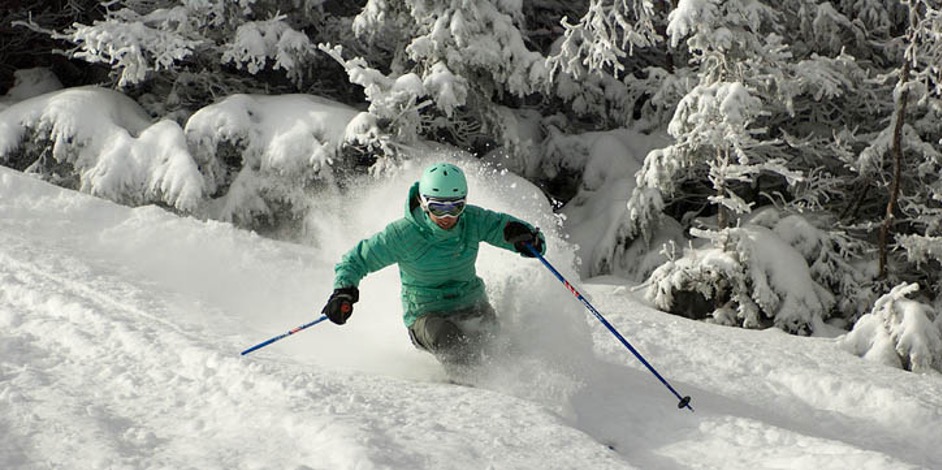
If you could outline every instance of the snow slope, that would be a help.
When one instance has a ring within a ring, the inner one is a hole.
[[[397,273],[392,267],[365,279],[353,319],[342,329],[326,322],[242,358],[239,351],[312,319],[329,293],[333,262],[357,239],[378,229],[401,212],[403,194],[420,170],[419,166],[397,177],[366,186],[360,201],[326,197],[317,202],[307,244],[280,243],[218,223],[178,218],[154,207],[128,208],[43,183],[0,167],[0,443],[0,468],[80,468],[493,469],[685,469],[689,468],[876,469],[942,468],[938,432],[942,427],[942,377],[917,375],[863,361],[840,350],[833,339],[791,337],[775,330],[747,331],[693,322],[651,310],[619,279],[595,279],[578,287],[680,393],[692,395],[695,413],[676,409],[676,399],[537,262],[484,247],[479,272],[489,284],[492,301],[502,314],[515,354],[494,364],[477,389],[447,384],[434,360],[412,348],[400,320]],[[473,202],[511,212],[551,229],[554,219],[533,188],[513,176],[470,170]],[[548,259],[575,281],[571,249],[552,235]]]

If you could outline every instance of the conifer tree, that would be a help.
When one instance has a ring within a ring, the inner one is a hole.
[[[896,107],[891,124],[881,135],[882,151],[892,162],[887,206],[880,234],[881,275],[891,276],[889,254],[894,233],[900,234],[897,239],[909,259],[934,268],[917,270],[924,273],[924,280],[937,296],[941,292],[937,267],[942,257],[942,187],[942,155],[936,147],[942,136],[939,110],[942,105],[942,40],[942,9],[937,3],[924,0],[909,0],[903,3],[908,7],[909,25],[894,94]]]
[[[790,56],[787,47],[776,32],[778,13],[760,1],[746,0],[719,2],[696,0],[682,0],[671,14],[668,30],[672,47],[686,46],[698,71],[698,83],[680,101],[667,131],[676,139],[672,146],[650,153],[638,178],[638,187],[629,205],[630,212],[638,215],[634,223],[642,229],[651,225],[647,217],[657,216],[658,211],[645,208],[649,204],[659,205],[658,198],[652,197],[651,188],[667,196],[675,196],[683,179],[707,177],[714,193],[707,199],[717,207],[717,225],[721,230],[731,224],[731,217],[750,212],[753,203],[742,196],[743,188],[753,184],[762,172],[783,175],[789,183],[797,181],[798,175],[787,168],[783,160],[776,157],[776,149],[782,142],[769,136],[769,129],[761,127],[768,106],[785,87],[777,86],[787,75],[783,71]]]
[[[372,68],[388,68],[386,79],[395,81],[398,77],[414,74],[430,98],[430,109],[423,110],[419,130],[403,132],[408,135],[418,133],[468,149],[477,145],[476,139],[490,137],[511,148],[516,145],[512,134],[503,131],[516,127],[512,117],[500,109],[500,104],[524,99],[539,90],[546,77],[543,55],[527,46],[526,39],[520,30],[522,22],[522,1],[497,2],[486,0],[459,1],[405,0],[369,0],[352,24],[357,36],[372,46],[391,45],[389,64],[368,64]]]

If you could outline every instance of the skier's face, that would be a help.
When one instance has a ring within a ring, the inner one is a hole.
[[[445,230],[449,230],[453,228],[457,223],[458,217],[447,216],[443,217],[437,217],[429,213],[429,216],[433,222],[441,228]]]

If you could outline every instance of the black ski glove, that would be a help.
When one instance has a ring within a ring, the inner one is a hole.
[[[345,287],[334,290],[327,303],[321,312],[327,316],[330,321],[338,325],[343,325],[353,313],[353,304],[357,302],[359,297],[359,292],[357,287]]]
[[[515,221],[510,221],[505,225],[503,233],[506,241],[513,244],[516,251],[527,257],[534,257],[530,250],[526,248],[525,244],[529,244],[539,253],[543,253],[543,242],[540,236],[538,228],[531,229],[523,223]]]

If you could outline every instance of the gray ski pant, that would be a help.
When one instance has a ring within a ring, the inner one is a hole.
[[[489,344],[499,331],[499,325],[495,311],[487,302],[471,308],[457,311],[429,313],[419,317],[409,329],[410,338],[417,348],[430,352],[442,363],[464,366],[471,366],[479,363]]]

